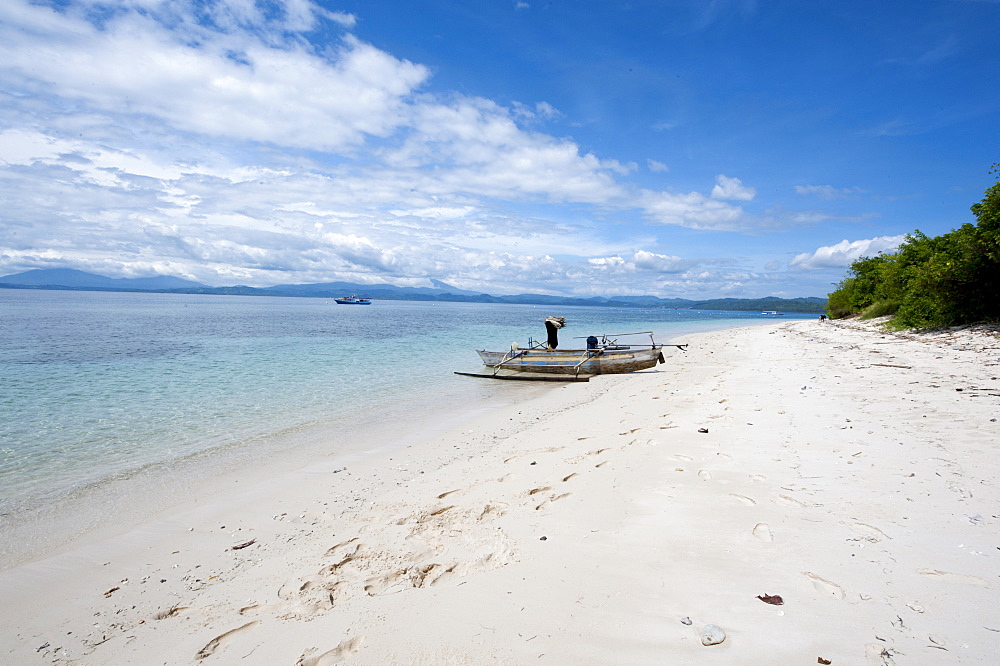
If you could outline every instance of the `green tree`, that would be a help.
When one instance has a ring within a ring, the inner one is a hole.
[[[1000,221],[1000,181],[986,190],[984,199],[970,208],[978,221],[975,225],[968,223],[941,236],[929,237],[918,231],[908,235],[894,254],[860,258],[851,265],[848,275],[829,296],[829,314],[833,318],[866,312],[877,314],[896,313],[890,325],[897,328],[926,328],[985,321],[1000,320]],[[992,166],[991,173],[1000,173],[1000,162]]]

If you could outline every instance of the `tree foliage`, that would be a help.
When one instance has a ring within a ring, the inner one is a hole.
[[[1000,181],[986,190],[984,199],[971,207],[977,224],[967,223],[941,236],[929,237],[918,231],[908,235],[895,253],[860,258],[851,265],[848,275],[829,296],[828,311],[831,319],[857,314],[864,316],[894,315],[891,324],[894,328],[931,328],[985,321],[1000,321]],[[1000,173],[1000,163],[996,163],[990,173]]]

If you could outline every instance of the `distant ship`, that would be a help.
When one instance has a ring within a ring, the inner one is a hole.
[[[784,313],[783,312],[773,311],[763,311],[762,310],[761,315],[768,315],[773,316],[784,315]]]
[[[370,305],[372,301],[371,297],[349,296],[335,299],[336,303],[341,304],[347,304]]]

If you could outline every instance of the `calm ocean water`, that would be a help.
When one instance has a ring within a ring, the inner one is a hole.
[[[370,428],[386,417],[401,425],[410,416],[475,409],[496,400],[514,401],[525,389],[521,382],[493,382],[455,376],[453,370],[478,370],[477,347],[509,348],[510,342],[544,338],[543,317],[554,313],[568,318],[563,340],[577,335],[653,330],[663,339],[695,331],[751,323],[765,318],[753,313],[380,301],[368,306],[345,306],[321,299],[19,290],[0,290],[0,515],[12,516],[25,507],[36,507],[111,479],[121,480],[155,467],[166,470],[176,462],[222,450],[254,452],[294,433],[328,430],[344,433]]]

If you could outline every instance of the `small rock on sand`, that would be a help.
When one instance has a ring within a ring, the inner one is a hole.
[[[713,624],[709,624],[704,626],[701,632],[701,640],[702,644],[707,646],[722,643],[726,637],[725,631],[719,626]]]

